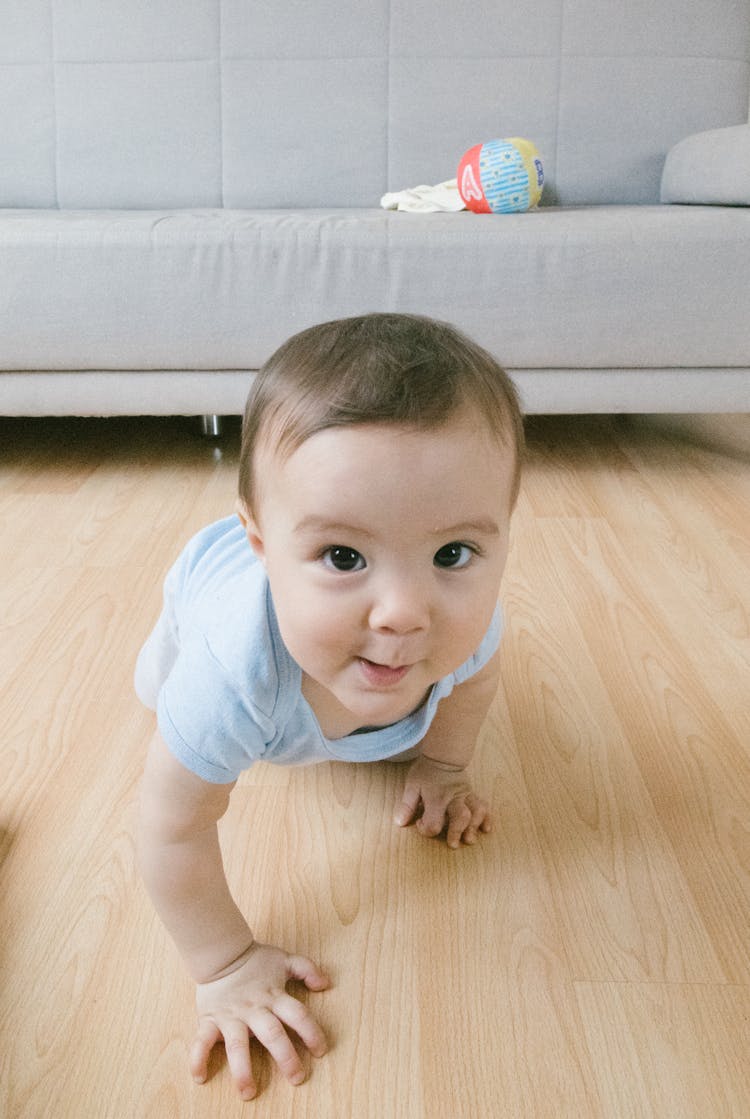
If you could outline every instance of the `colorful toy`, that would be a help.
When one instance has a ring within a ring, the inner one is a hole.
[[[457,175],[459,193],[468,209],[478,213],[509,213],[526,211],[537,206],[541,197],[544,180],[543,166],[535,145],[527,140],[515,137],[508,139],[495,139],[474,146],[465,153],[459,164]]]

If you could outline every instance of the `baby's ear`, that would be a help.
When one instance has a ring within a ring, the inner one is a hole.
[[[262,539],[259,528],[255,519],[242,498],[238,498],[235,506],[237,514],[243,525],[249,543],[257,558],[263,563],[265,563],[265,552]]]

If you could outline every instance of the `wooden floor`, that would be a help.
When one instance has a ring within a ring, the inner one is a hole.
[[[504,681],[486,726],[475,776],[491,794],[499,826],[475,848],[456,853],[391,825],[403,771],[396,766],[327,765],[291,771],[259,767],[238,785],[223,832],[230,881],[258,936],[310,955],[332,972],[335,989],[306,998],[328,1031],[333,1047],[300,1089],[290,1088],[257,1052],[262,1094],[253,1104],[236,1100],[220,1052],[208,1086],[194,1087],[185,1066],[193,1022],[192,991],[135,875],[133,841],[137,781],[152,721],[130,692],[134,656],[158,610],[161,574],[191,531],[232,509],[237,452],[236,423],[218,451],[185,420],[0,421],[0,662],[2,670],[0,808],[0,1110],[3,1119],[127,1119],[250,1115],[318,1119],[590,1119],[746,1119],[750,1114],[750,456],[718,454],[632,420],[539,417],[529,423],[530,453],[505,584]]]

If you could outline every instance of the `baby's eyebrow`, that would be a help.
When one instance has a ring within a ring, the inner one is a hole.
[[[434,537],[457,537],[475,534],[489,536],[499,535],[500,530],[497,522],[490,518],[480,517],[480,518],[433,530]]]
[[[294,527],[294,531],[298,533],[309,532],[344,535],[355,532],[359,537],[373,538],[373,534],[370,530],[360,525],[327,518],[319,515],[311,514],[301,519]]]
[[[329,518],[314,514],[309,514],[301,519],[294,527],[296,533],[318,533],[343,536],[351,533],[361,537],[373,539],[374,535],[372,531],[362,525]],[[496,521],[488,517],[480,517],[474,520],[468,520],[454,525],[435,528],[430,534],[435,537],[454,538],[469,535],[498,536],[500,531]]]

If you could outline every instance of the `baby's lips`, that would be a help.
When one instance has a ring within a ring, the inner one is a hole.
[[[360,658],[360,667],[367,681],[377,687],[386,687],[393,686],[401,682],[410,670],[411,665],[406,665],[394,667],[377,663],[364,658]]]

